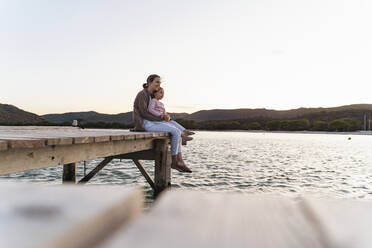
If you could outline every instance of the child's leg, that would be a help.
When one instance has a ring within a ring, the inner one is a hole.
[[[178,129],[182,132],[186,129],[181,125],[175,121],[174,120],[170,120],[168,123],[172,125]]]
[[[189,141],[193,139],[193,138],[187,136],[192,135],[195,133],[187,130],[181,125],[175,121],[172,120],[168,122],[169,125],[176,128],[181,131],[181,136],[185,141]]]

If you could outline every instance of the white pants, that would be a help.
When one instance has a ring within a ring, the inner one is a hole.
[[[182,132],[186,129],[181,125],[175,121],[173,120],[171,120],[168,122],[167,123],[172,125],[178,129]]]
[[[167,132],[171,133],[171,155],[176,155],[182,151],[181,136],[182,131],[186,129],[185,128],[181,126],[181,125],[174,121],[165,122],[152,121],[144,120],[143,123],[143,127],[146,131],[153,132]]]

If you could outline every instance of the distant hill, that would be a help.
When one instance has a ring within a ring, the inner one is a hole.
[[[356,104],[352,105],[347,105],[338,107],[324,108],[302,108],[287,110],[256,109],[226,109],[204,110],[193,113],[188,115],[186,119],[194,120],[198,122],[202,121],[215,120],[230,120],[253,119],[261,119],[265,120],[274,119],[293,119],[310,117],[311,116],[315,118],[318,117],[322,119],[327,118],[327,115],[332,114],[338,112],[340,117],[338,118],[347,117],[351,117],[346,115],[352,112],[365,112],[372,111],[372,104]]]
[[[372,116],[372,104],[355,104],[337,107],[327,108],[302,108],[287,110],[257,109],[225,109],[203,110],[191,114],[183,113],[171,113],[172,119],[182,119],[193,120],[197,122],[238,120],[242,123],[247,123],[255,121],[262,123],[271,120],[285,120],[306,118],[310,121],[318,120],[327,121],[343,118],[356,118],[362,122],[365,114]],[[8,104],[0,104],[0,124],[15,123],[26,123],[30,124],[34,123],[51,122],[56,123],[71,122],[75,119],[82,119],[84,123],[91,122],[106,122],[128,124],[132,124],[132,112],[121,113],[117,114],[104,114],[93,111],[83,112],[72,112],[60,114],[49,114],[40,116],[23,110]]]
[[[18,123],[39,123],[47,121],[43,118],[33,113],[28,112],[18,108],[12,105],[6,104],[1,104],[0,102],[0,123],[7,123],[11,124]]]
[[[301,108],[288,110],[256,109],[226,109],[204,110],[190,114],[184,113],[171,113],[172,119],[177,119],[179,118],[193,120],[198,122],[207,121],[238,120],[254,121],[261,120],[277,120],[292,119],[307,118],[310,120],[321,120],[328,121],[340,118],[354,117],[361,120],[365,113],[372,115],[372,104],[355,104],[337,107],[325,108]],[[115,122],[127,124],[132,123],[132,112],[116,114],[104,114],[90,111],[88,112],[74,112],[59,114],[51,114],[43,115],[42,117],[50,121],[58,123],[64,122],[66,121],[71,122],[72,120],[81,118],[85,122],[96,122],[100,121],[107,122]]]

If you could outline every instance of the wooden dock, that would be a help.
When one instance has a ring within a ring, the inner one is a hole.
[[[169,134],[162,132],[132,132],[121,130],[93,129],[83,129],[76,127],[11,127],[0,127],[0,175],[55,166],[63,166],[63,172],[62,181],[65,183],[86,183],[110,162],[114,159],[129,159],[133,161],[154,191],[155,195],[170,185],[171,181],[170,155],[169,148]],[[77,182],[76,175],[76,166],[77,162],[90,160],[98,158],[104,158],[101,163],[84,177]],[[151,178],[143,166],[140,160],[154,160],[154,179]]]

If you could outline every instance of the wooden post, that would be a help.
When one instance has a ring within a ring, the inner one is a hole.
[[[158,139],[160,140],[155,140],[155,188],[154,195],[155,197],[162,191],[171,185],[171,161],[169,160],[170,156],[168,148],[168,144],[169,140],[167,139],[161,139],[163,140]]]
[[[76,181],[76,163],[71,163],[63,165],[63,171],[62,182],[65,183],[75,183]]]

